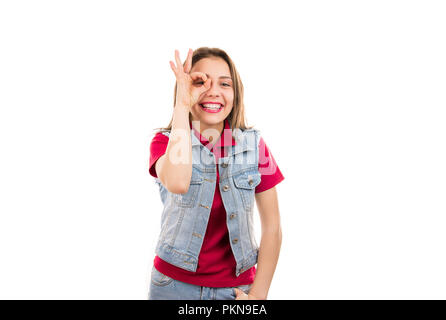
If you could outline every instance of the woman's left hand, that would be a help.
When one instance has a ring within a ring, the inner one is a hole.
[[[237,288],[235,288],[236,295],[236,299],[234,300],[262,300],[249,293],[247,294],[243,291]]]

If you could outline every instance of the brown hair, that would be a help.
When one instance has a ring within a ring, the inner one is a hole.
[[[193,52],[191,69],[200,59],[216,57],[223,59],[228,64],[233,84],[234,96],[233,107],[230,113],[227,117],[232,130],[238,128],[242,130],[253,128],[246,125],[244,102],[244,91],[242,81],[232,60],[227,54],[226,52],[218,48],[200,47]],[[156,128],[162,131],[170,131],[172,127],[173,115],[167,127],[163,128]],[[177,84],[176,82],[174,90],[174,108],[176,103]],[[189,113],[189,120],[191,120],[191,113]],[[182,66],[185,67],[185,61]]]

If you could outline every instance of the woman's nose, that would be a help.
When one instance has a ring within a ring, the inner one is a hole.
[[[209,89],[208,90],[208,94],[218,94],[219,92],[218,83],[211,83],[211,85]]]

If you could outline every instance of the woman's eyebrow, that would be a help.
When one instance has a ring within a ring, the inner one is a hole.
[[[220,76],[219,79],[223,78],[227,78],[232,80],[233,79],[229,76]],[[207,77],[210,77],[209,74],[205,73]]]

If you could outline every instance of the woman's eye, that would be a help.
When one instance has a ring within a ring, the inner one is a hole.
[[[197,81],[193,83],[197,84],[202,84],[205,82],[203,81]],[[221,84],[229,87],[232,86],[228,83],[223,83]]]

